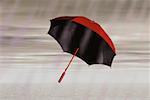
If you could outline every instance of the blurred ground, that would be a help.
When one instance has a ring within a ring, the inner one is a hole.
[[[54,0],[1,0],[0,3],[0,100],[150,100],[149,91],[150,87],[149,86],[150,57],[149,42],[149,10],[149,0]],[[58,43],[51,37],[47,34],[50,24],[49,20],[55,17],[62,16],[64,15],[83,15],[99,23],[105,30],[112,39],[117,49],[117,55],[115,58],[111,69],[103,65],[95,65],[89,66],[77,57],[75,59],[67,73],[62,83],[58,85],[57,80],[66,66],[72,55],[62,52],[62,51]]]

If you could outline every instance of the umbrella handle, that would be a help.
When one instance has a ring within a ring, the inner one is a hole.
[[[79,49],[80,48],[77,48],[72,57],[68,65],[65,70],[62,74],[58,81],[60,83],[65,75],[65,73],[69,67],[71,63],[73,60],[73,59],[77,53]]]
[[[65,71],[64,71],[58,81],[60,83],[65,75]]]

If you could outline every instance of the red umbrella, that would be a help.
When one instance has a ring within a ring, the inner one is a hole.
[[[65,70],[62,74],[58,82],[60,83],[63,78],[73,59],[76,56],[80,58],[88,64],[90,65],[95,64],[102,64],[106,65],[111,66],[113,59],[116,54],[115,52],[115,48],[113,43],[109,37],[99,24],[98,24],[91,20],[85,17],[81,16],[66,16],[62,17],[58,17],[51,20],[51,26],[48,33],[50,35],[59,43],[63,50],[65,52],[73,54],[73,56]]]

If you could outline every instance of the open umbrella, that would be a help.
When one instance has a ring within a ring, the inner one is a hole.
[[[89,65],[96,64],[102,64],[106,65],[111,66],[112,62],[113,59],[116,54],[114,45],[109,37],[99,24],[98,24],[91,20],[85,17],[81,16],[64,16],[62,17],[58,17],[51,20],[51,25],[48,34],[50,35],[59,43],[63,50],[65,52],[73,54],[73,56],[70,61],[64,72],[62,74],[58,82],[60,83],[64,76],[66,72],[74,57],[76,56],[80,58],[84,61]]]

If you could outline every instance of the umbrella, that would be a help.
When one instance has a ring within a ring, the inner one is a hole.
[[[80,58],[84,61],[89,65],[96,64],[102,64],[107,65],[111,67],[112,62],[115,55],[116,55],[115,50],[114,44],[113,43],[109,37],[99,24],[85,17],[81,16],[64,16],[62,17],[58,17],[51,20],[50,19],[51,25],[48,34],[52,36],[60,45],[64,52],[65,52],[73,54],[73,55],[68,65],[65,70],[62,74],[58,82],[60,83],[63,78],[73,59],[76,56]]]

